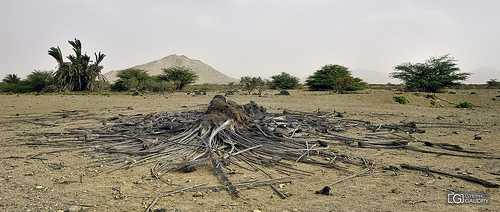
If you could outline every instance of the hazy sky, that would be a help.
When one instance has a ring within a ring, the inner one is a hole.
[[[105,72],[127,68],[162,58],[171,54],[185,55],[192,59],[197,59],[234,78],[245,76],[261,76],[266,78],[284,71],[303,79],[325,64],[340,64],[352,70],[359,69],[389,73],[393,71],[393,67],[404,62],[423,62],[431,56],[439,56],[449,53],[455,58],[462,71],[471,72],[481,67],[500,69],[500,1],[494,0],[187,0],[1,0],[0,5],[0,77],[13,73],[23,77],[35,70],[54,70],[58,63],[46,53],[50,47],[60,46],[65,56],[72,52],[67,40],[80,39],[83,44],[83,50],[93,57],[93,53],[100,51],[107,55],[103,62]]]

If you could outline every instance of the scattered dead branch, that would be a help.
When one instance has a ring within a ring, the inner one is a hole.
[[[431,169],[423,167],[419,167],[406,164],[401,164],[401,168],[405,168],[406,169],[422,171],[428,173],[434,173],[438,174],[452,177],[464,180],[482,185],[489,188],[496,188],[500,187],[500,185],[498,184],[493,183],[477,178],[470,176],[464,175],[460,175],[452,174]]]
[[[327,185],[327,187],[331,186],[338,183],[343,182],[356,177],[361,175],[371,170],[370,168],[366,168],[362,170],[345,178],[341,179]]]
[[[187,191],[191,189],[192,189],[203,186],[209,183],[201,183],[203,184],[199,184],[192,186],[176,190],[166,193],[164,196],[167,196],[175,194],[180,192]]]
[[[152,208],[156,203],[158,201],[159,197],[156,197],[153,201],[149,206],[150,207],[146,208],[145,212],[150,212]]]

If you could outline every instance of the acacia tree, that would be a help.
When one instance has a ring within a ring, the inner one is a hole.
[[[356,84],[356,83],[353,77],[339,77],[334,80],[334,88],[337,93],[340,93],[348,87],[353,86]]]
[[[27,76],[26,83],[28,84],[32,91],[40,92],[43,91],[47,87],[54,84],[54,72],[52,71],[41,71],[35,70]]]
[[[448,86],[452,86],[460,84],[456,81],[462,81],[467,79],[470,75],[470,73],[456,73],[460,70],[455,62],[456,60],[448,54],[438,57],[431,57],[423,63],[417,63],[413,64],[408,62],[394,67],[396,71],[389,74],[393,78],[397,78],[402,80],[408,90],[432,92],[437,92],[441,89]]]
[[[347,69],[349,68],[339,65],[325,65],[318,70],[312,75],[307,78],[306,83],[310,88],[312,90],[335,90],[338,94],[344,90],[361,90],[367,84],[359,78],[355,78],[351,76],[351,72]]]
[[[490,80],[485,83],[487,83],[487,87],[490,88],[500,88],[500,82],[495,79],[490,79]]]
[[[266,83],[261,77],[257,77],[245,76],[240,78],[240,84],[242,85],[243,89],[247,90],[250,95],[254,89],[258,91],[258,95],[261,95],[263,90]]]
[[[75,55],[68,55],[69,62],[64,62],[62,53],[59,46],[49,48],[48,54],[54,58],[58,63],[58,67],[54,77],[56,83],[61,90],[79,91],[86,90],[94,90],[97,86],[96,80],[105,80],[101,73],[103,66],[100,65],[106,54],[98,53],[94,53],[95,57],[95,61],[92,61],[86,53],[82,54],[82,46],[81,41],[75,38],[75,41],[68,41],[73,48]]]
[[[117,91],[125,91],[133,89],[138,90],[143,90],[147,81],[151,78],[147,72],[145,70],[133,68],[129,68],[129,69],[122,70],[117,73],[117,77],[121,78],[119,79],[112,85],[111,89]]]
[[[298,87],[299,83],[299,79],[296,77],[284,72],[280,72],[282,73],[278,75],[271,76],[272,82],[271,89],[280,89],[284,90],[289,89],[294,89]]]
[[[163,69],[164,74],[158,76],[159,79],[167,81],[172,82],[176,85],[176,90],[181,90],[187,85],[193,83],[198,79],[198,75],[186,67],[178,66],[180,67],[172,67]]]

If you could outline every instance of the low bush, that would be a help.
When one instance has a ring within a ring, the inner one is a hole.
[[[442,106],[438,105],[427,105],[427,107],[434,108],[444,108]]]
[[[405,96],[393,96],[394,100],[399,103],[402,104],[407,104],[408,102],[408,101]]]
[[[500,82],[495,79],[489,79],[491,80],[487,81],[487,88],[500,88]]]
[[[471,102],[463,101],[465,102],[461,102],[456,106],[459,108],[473,108],[474,106]]]

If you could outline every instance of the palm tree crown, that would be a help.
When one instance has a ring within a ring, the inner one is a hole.
[[[58,63],[58,67],[54,77],[56,82],[61,90],[69,90],[74,91],[91,90],[95,89],[97,84],[95,80],[105,80],[104,77],[100,73],[103,68],[100,64],[106,55],[100,52],[98,53],[94,53],[95,57],[95,61],[92,61],[86,53],[82,54],[82,46],[81,41],[75,38],[75,41],[68,41],[73,48],[75,55],[68,55],[67,58],[71,62],[64,62],[62,53],[59,47],[51,47],[47,53],[54,58]]]

